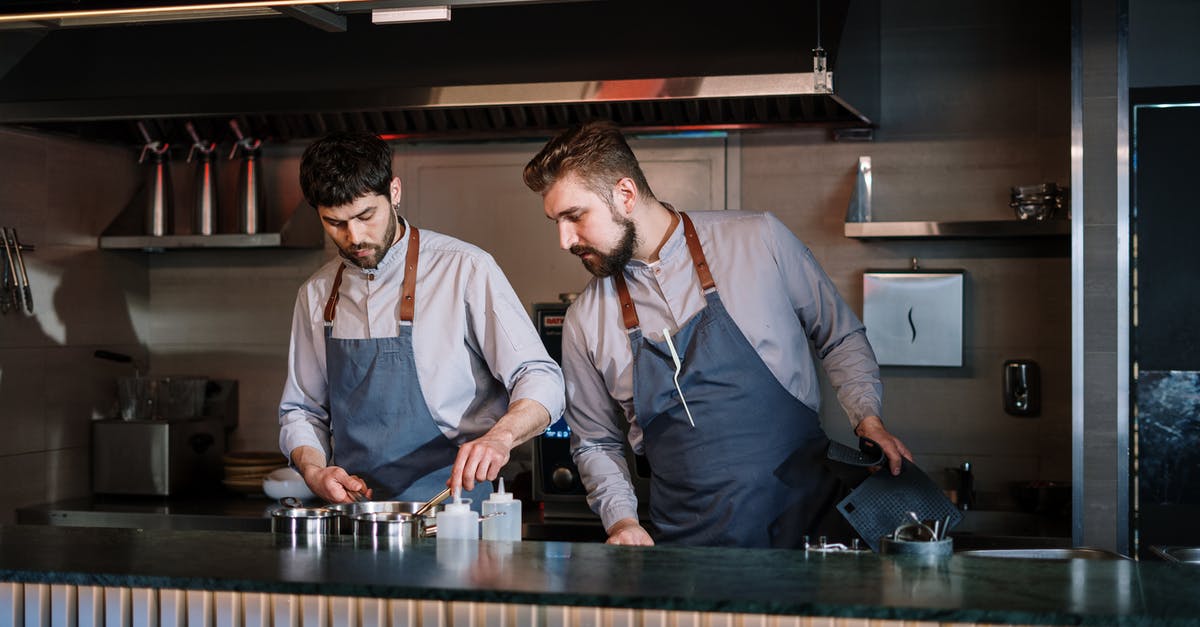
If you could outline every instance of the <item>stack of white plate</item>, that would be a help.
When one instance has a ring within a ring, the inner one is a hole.
[[[227,489],[235,492],[247,494],[263,494],[263,479],[274,470],[287,466],[287,460],[281,453],[268,451],[233,451],[224,455],[224,478],[223,483]]]

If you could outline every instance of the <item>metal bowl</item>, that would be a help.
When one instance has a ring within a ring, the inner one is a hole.
[[[356,542],[376,548],[405,547],[421,537],[425,528],[425,517],[415,517],[408,513],[390,512],[371,512],[354,515],[352,526]]]

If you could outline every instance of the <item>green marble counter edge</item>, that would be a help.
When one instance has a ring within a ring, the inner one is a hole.
[[[998,560],[957,556],[944,560],[762,550],[664,547],[640,548],[553,542],[487,543],[440,545],[431,539],[397,550],[372,551],[349,538],[337,538],[318,546],[293,546],[284,538],[265,533],[72,528],[33,526],[0,527],[0,581],[439,600],[930,621],[1039,624],[1200,624],[1200,596],[1186,591],[1200,591],[1200,569],[1180,564],[1091,561]]]

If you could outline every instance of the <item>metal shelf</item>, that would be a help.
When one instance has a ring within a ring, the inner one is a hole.
[[[178,235],[152,236],[134,233],[141,225],[139,213],[136,208],[126,210],[99,238],[99,248],[111,250],[138,250],[148,252],[164,252],[168,250],[235,249],[318,249],[324,246],[324,233],[315,211],[306,205],[300,205],[289,217],[279,232],[251,234]]]
[[[847,238],[868,239],[939,239],[1053,237],[1064,237],[1070,235],[1070,220],[1057,219],[1040,221],[1002,220],[970,221],[907,221],[845,222],[844,233]]]

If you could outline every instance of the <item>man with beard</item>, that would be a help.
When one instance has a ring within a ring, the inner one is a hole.
[[[862,326],[808,250],[772,214],[722,211],[685,214],[656,199],[620,130],[606,122],[594,122],[571,129],[551,140],[525,167],[524,182],[543,197],[545,215],[557,223],[561,247],[580,257],[594,278],[569,309],[563,331],[563,361],[574,459],[612,544],[651,544],[655,542],[754,547],[799,547],[805,535],[847,536],[852,533],[833,507],[842,489],[822,461],[828,441],[818,421],[819,387],[811,342],[858,434],[878,442],[896,475],[910,452],[882,425],[880,372]],[[625,436],[612,401],[621,406],[633,450],[646,454],[651,470],[649,509],[654,537],[638,522],[636,498],[622,452]]]
[[[371,134],[340,133],[319,140],[306,148],[299,168],[304,199],[315,208],[341,255],[322,267],[300,287],[295,307],[289,355],[289,373],[280,406],[280,445],[313,493],[329,502],[349,502],[355,495],[400,500],[427,500],[448,486],[470,494],[477,508],[515,446],[542,432],[564,410],[561,369],[547,354],[514,291],[490,255],[470,244],[415,226],[397,216],[402,184],[392,173],[391,147]]]

